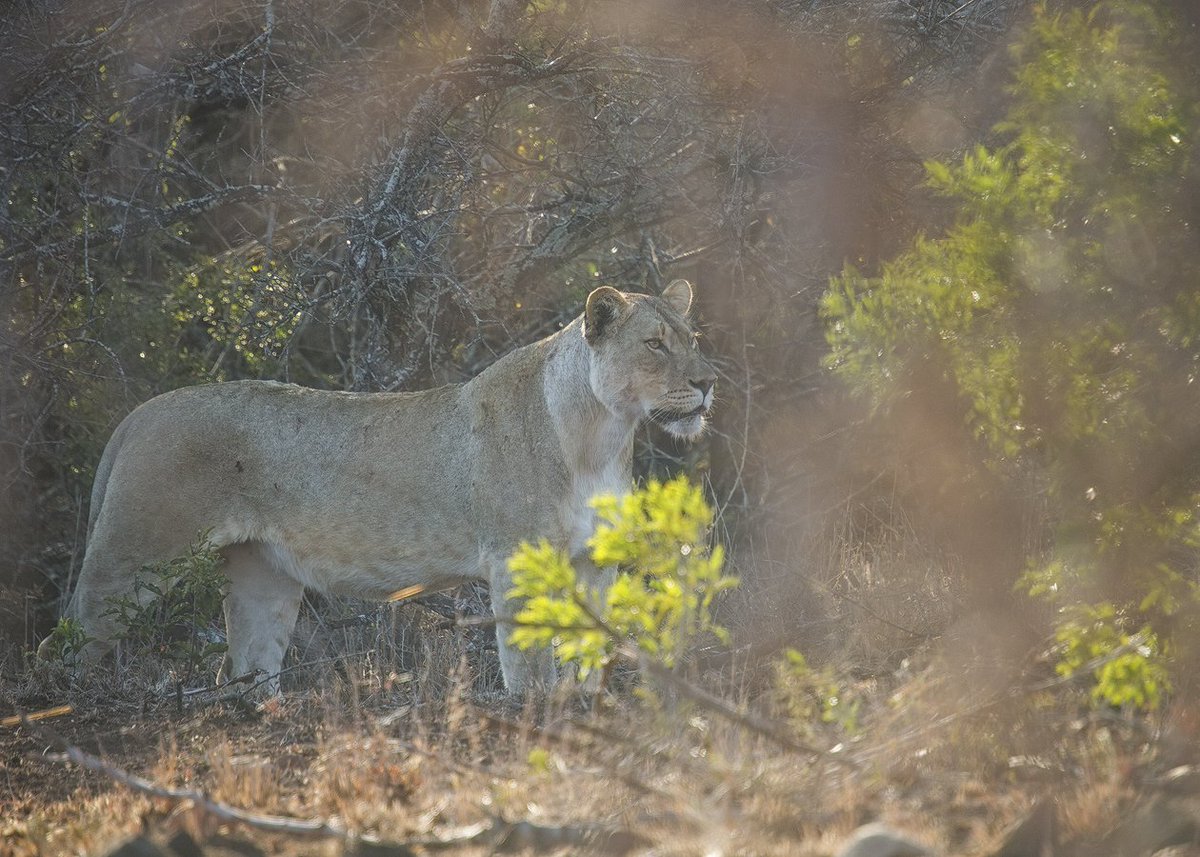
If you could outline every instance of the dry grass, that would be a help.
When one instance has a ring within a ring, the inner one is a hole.
[[[837,751],[825,760],[790,752],[693,703],[665,696],[654,703],[624,691],[593,713],[568,694],[537,710],[503,701],[486,634],[446,628],[444,618],[417,605],[383,609],[335,603],[297,633],[296,655],[308,659],[289,673],[286,696],[255,714],[189,697],[182,711],[143,669],[69,681],[61,672],[9,669],[2,687],[6,710],[70,701],[75,713],[48,723],[69,742],[162,786],[202,790],[212,801],[280,816],[326,819],[353,833],[395,842],[431,841],[495,819],[528,823],[525,853],[585,853],[578,830],[629,831],[645,839],[626,853],[831,855],[849,832],[864,822],[882,819],[946,854],[989,854],[1040,797],[1057,796],[1065,835],[1097,842],[1138,797],[1129,772],[1156,764],[1145,720],[1097,718],[1078,708],[1079,692],[1068,684],[1030,695],[1008,693],[1021,679],[1011,672],[1004,687],[948,650],[961,647],[951,634],[911,652],[902,669],[847,683],[861,701],[860,729],[851,736],[815,723],[807,739]],[[342,846],[224,826],[183,805],[133,793],[102,776],[45,759],[46,737],[18,728],[0,732],[1,854],[99,853],[140,831],[162,841],[181,829],[201,843],[234,839],[279,854],[341,853]],[[746,666],[690,680],[771,716],[762,674]],[[478,842],[457,847],[450,853],[492,853]],[[851,628],[857,646],[871,633]]]

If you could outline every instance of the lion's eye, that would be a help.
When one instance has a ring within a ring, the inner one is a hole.
[[[646,339],[645,343],[650,350],[655,351],[660,351],[665,350],[664,342],[658,338]]]

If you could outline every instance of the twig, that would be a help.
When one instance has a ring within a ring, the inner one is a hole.
[[[817,582],[818,588],[834,597],[860,609],[876,620],[908,635],[918,640],[928,640],[938,635],[914,631],[882,615],[867,605],[829,587]]]
[[[347,659],[361,657],[371,653],[374,649],[368,649],[335,655],[325,658],[295,664],[281,669],[277,673],[260,675],[257,681],[244,691],[223,695],[215,701],[222,701],[235,698],[242,699],[258,688],[287,673],[304,668],[342,661]],[[243,676],[238,679],[232,680],[228,683],[236,681],[245,681]]]
[[[748,711],[740,710],[729,702],[685,680],[657,661],[626,647],[621,654],[637,663],[639,667],[651,675],[669,685],[679,693],[732,723],[794,752],[812,755],[856,771],[860,766],[854,761],[846,757],[836,755],[808,743],[799,741],[779,731],[773,723]]]
[[[301,669],[363,656],[368,654],[373,650],[360,650],[311,661],[307,661],[291,665],[271,674],[263,674],[259,671],[238,676],[210,686],[190,689],[182,691],[182,697],[191,697],[226,689],[238,684],[250,684],[246,689],[229,691],[207,700],[199,701],[200,705],[211,705],[234,701],[243,701],[253,691],[284,674]]]
[[[566,730],[533,724],[517,723],[472,705],[476,715],[492,728],[520,735],[527,732],[567,749],[581,749],[591,742],[584,742],[580,736]],[[651,795],[675,802],[679,796],[673,795],[630,774],[623,773],[606,765],[603,772],[622,782],[636,792],[646,795]],[[600,737],[611,745],[620,742],[630,743],[623,737],[601,729],[585,721],[568,720],[566,724],[574,730]],[[633,757],[647,754],[686,764],[693,761],[690,756],[673,757],[658,750],[641,745],[629,744],[637,750]]]

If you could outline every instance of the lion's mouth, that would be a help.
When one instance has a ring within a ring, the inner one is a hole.
[[[665,425],[693,418],[706,416],[711,408],[702,403],[692,410],[661,408],[652,409],[650,418],[661,425]]]

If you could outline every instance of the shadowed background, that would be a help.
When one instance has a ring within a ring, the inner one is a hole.
[[[812,2],[703,0],[574,2],[318,0],[292,2],[103,0],[99,2],[15,3],[4,14],[0,76],[0,566],[6,643],[18,648],[45,632],[82,556],[91,474],[110,430],[136,403],[178,385],[251,376],[346,390],[406,390],[467,378],[507,351],[565,324],[597,283],[653,292],[676,276],[695,282],[704,347],[719,368],[719,406],[708,439],[688,448],[647,427],[640,440],[638,476],[686,470],[705,483],[742,587],[722,605],[742,652],[770,652],[788,643],[842,654],[863,670],[894,669],[917,644],[947,632],[1003,648],[986,626],[1000,623],[1013,646],[1047,630],[1039,611],[1007,612],[1013,582],[1053,540],[1057,520],[1035,448],[998,466],[970,422],[971,405],[935,353],[911,362],[887,406],[850,395],[829,369],[819,300],[846,265],[872,272],[922,232],[936,234],[954,222],[956,206],[928,188],[922,163],[1001,142],[1015,60],[1007,48],[1029,26],[1030,10],[1021,0]],[[1167,252],[1157,237],[1130,230],[1115,255],[1143,273]],[[1161,466],[1185,475],[1179,497],[1195,485],[1192,441],[1167,428],[1177,443]],[[1179,3],[1174,51],[1185,51],[1196,12]],[[1045,303],[1051,325],[1069,310]]]

